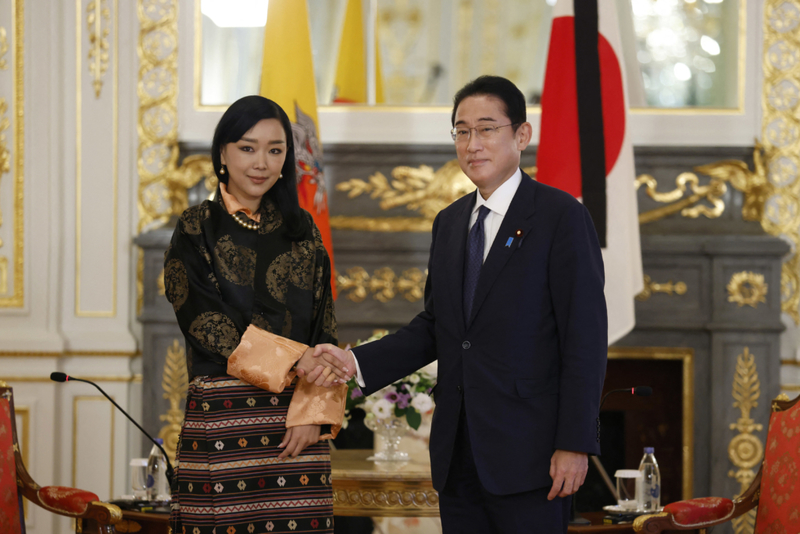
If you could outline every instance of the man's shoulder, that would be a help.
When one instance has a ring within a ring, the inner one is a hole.
[[[536,201],[535,201],[537,208],[548,208],[556,211],[560,211],[571,208],[576,209],[582,203],[568,193],[555,187],[532,180],[534,186]]]
[[[453,218],[463,213],[463,210],[468,209],[470,205],[474,203],[476,192],[473,191],[452,202],[450,205],[440,211],[437,217],[441,220],[440,221]]]

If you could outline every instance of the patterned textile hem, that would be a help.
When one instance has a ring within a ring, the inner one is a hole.
[[[215,377],[198,377],[191,382],[187,396],[185,419],[178,444],[176,481],[173,487],[170,523],[175,534],[263,534],[311,532],[333,533],[333,496],[331,487],[330,454],[327,442],[319,442],[308,447],[296,458],[277,459],[283,449],[278,448],[286,433],[286,417],[294,390],[294,383],[279,394],[268,392],[229,376]]]

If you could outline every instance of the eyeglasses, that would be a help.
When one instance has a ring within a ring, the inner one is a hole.
[[[493,138],[497,133],[499,129],[509,126],[514,126],[519,123],[511,123],[506,125],[498,126],[483,125],[472,128],[460,127],[454,127],[451,131],[451,135],[454,142],[459,143],[467,142],[470,138],[472,130],[476,131],[476,136],[480,139],[485,140]]]

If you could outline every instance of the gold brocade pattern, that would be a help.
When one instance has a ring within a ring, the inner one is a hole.
[[[271,202],[266,202],[261,212],[261,223],[258,229],[259,234],[268,234],[273,232],[280,228],[283,223],[283,219],[282,215],[275,205]]]
[[[800,134],[797,117],[800,100],[800,62],[797,57],[800,44],[800,26],[796,23],[800,15],[800,0],[764,0],[764,20],[762,112],[762,139],[767,156],[766,174],[772,190],[765,203],[762,224],[766,231],[789,240],[796,251],[800,245],[800,147]],[[796,252],[786,258],[782,268],[782,310],[791,316],[800,325],[800,256]]]
[[[174,311],[177,312],[185,302],[188,296],[189,288],[186,268],[182,261],[178,259],[172,259],[167,263],[163,272],[163,285],[168,299],[172,304]]]
[[[333,299],[326,299],[324,317],[322,326],[323,332],[335,338],[338,338],[338,329],[334,310]]]
[[[200,235],[202,228],[202,223],[210,217],[210,210],[206,207],[199,205],[200,206],[195,206],[183,212],[180,218],[184,232],[191,235]]]
[[[226,280],[237,285],[249,286],[253,286],[255,274],[256,256],[256,252],[249,248],[242,246],[238,246],[234,244],[230,235],[224,235],[217,243],[214,252],[216,259],[215,263],[218,271]]]
[[[760,383],[756,367],[754,355],[749,352],[749,348],[745,347],[742,353],[737,358],[733,387],[734,407],[741,411],[741,416],[736,423],[730,424],[731,430],[738,430],[739,434],[733,438],[728,447],[729,460],[739,469],[729,471],[728,476],[736,479],[741,489],[740,495],[749,487],[756,475],[753,468],[759,465],[763,459],[763,446],[761,440],[753,432],[763,431],[763,425],[756,423],[750,416],[751,410],[758,406],[758,399],[760,395]],[[733,526],[736,534],[752,533],[755,523],[755,509],[733,520]]]
[[[313,286],[313,281],[315,254],[314,242],[308,241],[292,243],[292,251],[279,255],[272,263],[267,270],[266,281],[267,287],[273,297],[282,304],[286,304],[286,296],[290,284],[302,289],[311,290]]]
[[[199,341],[202,346],[209,351],[221,354],[227,358],[239,344],[240,338],[237,328],[231,319],[223,314],[218,312],[205,312],[196,318],[191,324],[189,330],[190,334]]]

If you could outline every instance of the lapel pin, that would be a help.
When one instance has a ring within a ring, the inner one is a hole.
[[[517,229],[519,230],[516,230],[515,235],[520,238],[518,242],[517,248],[520,248],[524,238],[523,237],[523,232],[521,229]]]
[[[514,239],[513,237],[509,237],[505,245],[505,247],[510,247]]]
[[[517,229],[519,230],[516,230],[515,235],[517,237],[521,237],[523,235],[523,231],[521,229]]]

